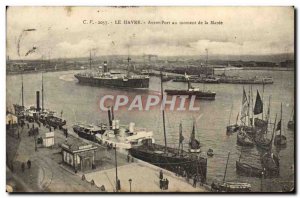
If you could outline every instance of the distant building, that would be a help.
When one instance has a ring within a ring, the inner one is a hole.
[[[97,147],[91,144],[88,144],[79,139],[73,139],[75,140],[70,143],[66,142],[61,145],[62,151],[62,160],[64,164],[70,167],[75,171],[79,170],[82,171],[91,170],[93,166],[95,163],[95,155],[97,148]]]
[[[287,60],[283,62],[280,62],[280,67],[285,67],[288,68],[286,67],[291,68],[295,67],[294,62],[294,60]]]

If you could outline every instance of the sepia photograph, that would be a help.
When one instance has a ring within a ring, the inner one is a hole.
[[[295,7],[288,6],[137,6],[6,6],[6,102],[6,132],[5,136],[6,152],[6,193],[20,193],[166,193],[295,193],[296,173],[296,122]]]

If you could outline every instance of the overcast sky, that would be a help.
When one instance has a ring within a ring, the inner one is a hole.
[[[209,49],[209,54],[234,55],[262,55],[294,52],[294,11],[292,7],[229,7],[225,8],[217,7],[152,7],[144,8],[78,7],[67,8],[59,7],[10,7],[7,11],[7,55],[12,59],[18,58],[27,59],[46,57],[56,58],[88,56],[89,50],[93,48],[93,54],[98,56],[105,55],[128,55],[156,54],[161,56],[178,55],[205,55],[205,49]],[[163,21],[169,21],[222,21],[224,25],[147,25],[148,21]],[[140,20],[146,23],[141,25],[114,25],[115,20]],[[107,25],[83,24],[83,20],[105,20],[113,23]],[[35,46],[36,50],[26,56],[24,55]],[[29,28],[35,28],[36,31],[24,32],[22,31]],[[18,54],[18,43],[20,56]]]

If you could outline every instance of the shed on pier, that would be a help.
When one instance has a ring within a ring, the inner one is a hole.
[[[72,168],[75,172],[79,170],[83,172],[87,170],[91,170],[93,166],[95,163],[95,155],[97,148],[98,147],[91,144],[86,143],[79,139],[73,139],[72,142],[66,142],[61,145],[62,151],[62,160],[64,164]]]

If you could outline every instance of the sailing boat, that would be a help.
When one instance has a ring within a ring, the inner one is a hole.
[[[268,121],[263,119],[263,100],[262,100],[258,90],[257,89],[257,93],[256,100],[253,112],[254,115],[257,115],[262,114],[262,118],[261,119],[259,118],[258,117],[254,119],[254,126],[258,129],[260,129],[260,132],[266,132],[268,125]]]
[[[193,122],[193,127],[190,139],[189,146],[189,152],[194,153],[199,153],[201,151],[200,147],[200,143],[195,137],[195,122]]]
[[[295,116],[294,111],[293,109],[291,119],[289,120],[288,125],[287,124],[288,129],[294,130],[294,128],[295,122],[294,124]]]
[[[202,157],[194,153],[190,153],[180,149],[172,148],[167,146],[166,132],[165,123],[165,113],[163,108],[162,111],[164,138],[164,145],[154,143],[150,140],[144,140],[141,145],[137,145],[129,149],[129,153],[134,157],[173,172],[178,172],[179,170],[184,171],[189,175],[194,176],[199,176],[202,181],[206,182],[207,166],[207,158]],[[163,84],[161,80],[161,96],[163,100]],[[162,72],[161,77],[162,79]]]
[[[275,136],[274,143],[275,146],[286,146],[287,142],[287,140],[286,136],[282,134],[282,121],[283,123],[282,116],[282,102],[281,104],[281,118],[277,125],[276,131],[280,131],[280,133]]]
[[[270,149],[272,145],[272,143],[274,139],[275,130],[275,126],[277,115],[276,115],[274,124],[272,136],[270,140],[266,137],[264,136],[267,134],[263,134],[259,135],[255,138],[255,142],[258,147],[262,149],[269,150],[270,150]]]
[[[257,130],[258,132],[255,137],[255,139],[254,139],[257,146],[263,149],[269,150],[270,146],[271,147],[273,141],[275,130],[275,126],[277,117],[277,113],[276,115],[274,124],[273,129],[272,137],[271,140],[266,137],[267,135],[269,123],[270,108],[270,98],[269,101],[268,114],[266,120],[268,124],[267,123],[267,128],[265,132],[263,129]]]
[[[238,131],[239,127],[239,125],[237,124],[239,113],[237,116],[236,123],[231,125],[230,120],[231,122],[231,117],[233,106],[233,104],[232,104],[229,117],[229,122],[227,127],[226,128],[226,132],[229,133],[233,133]]]
[[[244,87],[243,89],[243,96],[242,103],[241,118],[241,122],[242,124],[240,128],[239,126],[239,131],[237,134],[237,144],[241,146],[254,146],[254,144],[250,136],[247,134],[249,130],[253,130],[252,129],[251,127],[246,125],[246,120],[247,116],[249,119],[249,102],[248,102],[246,93]],[[249,125],[249,122],[248,123]]]

